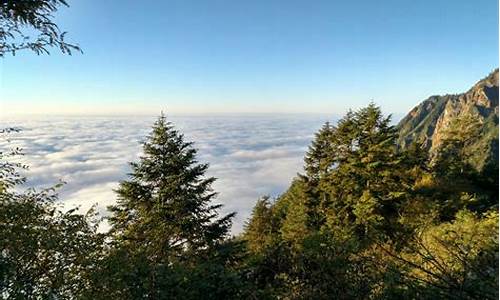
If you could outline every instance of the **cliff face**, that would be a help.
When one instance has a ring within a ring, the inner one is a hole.
[[[400,134],[398,143],[401,147],[405,147],[414,142],[423,143],[432,153],[440,144],[443,138],[443,135],[447,128],[454,119],[467,115],[471,115],[479,121],[481,134],[479,139],[470,149],[473,153],[474,162],[478,168],[482,168],[486,163],[493,161],[498,162],[498,143],[499,87],[499,75],[498,68],[485,78],[476,83],[470,90],[462,94],[455,95],[433,96],[424,101],[413,109],[410,112],[406,117],[401,120],[398,126]]]

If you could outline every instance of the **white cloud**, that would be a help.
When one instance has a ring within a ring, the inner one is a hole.
[[[210,163],[208,175],[218,177],[213,187],[219,194],[217,201],[224,204],[223,212],[237,211],[237,215],[233,227],[233,233],[239,232],[248,217],[255,202],[262,195],[276,196],[283,193],[296,173],[301,171],[303,156],[315,131],[328,119],[324,116],[281,116],[179,116],[170,118],[179,130],[184,133],[187,140],[194,141],[198,151],[198,161]],[[60,198],[66,207],[79,206],[83,212],[97,202],[98,211],[105,214],[107,206],[114,203],[116,197],[113,191],[119,181],[124,179],[130,170],[128,162],[136,160],[141,152],[140,142],[147,134],[156,117],[38,117],[34,119],[20,118],[3,119],[0,123],[0,127],[11,126],[21,127],[24,131],[14,135],[12,145],[21,146],[26,154],[24,159],[30,166],[28,185],[36,187],[47,187],[62,180],[68,183],[60,190]],[[0,141],[0,148],[5,147],[5,142]]]

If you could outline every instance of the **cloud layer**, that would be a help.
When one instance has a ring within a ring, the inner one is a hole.
[[[276,196],[285,191],[291,180],[302,168],[302,159],[315,131],[328,119],[324,116],[313,116],[281,115],[275,116],[181,116],[169,118],[189,141],[194,141],[198,151],[198,161],[210,163],[208,175],[218,178],[213,187],[219,194],[217,201],[224,204],[223,212],[237,211],[237,215],[233,227],[233,233],[240,232],[256,200],[263,195]],[[141,152],[140,142],[148,133],[155,117],[39,117],[34,119],[24,118],[14,118],[0,122],[0,127],[15,126],[22,128],[22,132],[13,136],[11,145],[22,146],[26,155],[24,159],[30,166],[28,186],[45,187],[53,185],[61,180],[67,183],[60,191],[60,198],[67,207],[79,206],[84,211],[97,202],[98,211],[106,215],[106,206],[115,202],[115,195],[113,189],[117,187],[119,181],[125,179],[130,170],[128,162],[136,160]],[[6,146],[4,141],[0,141],[1,149]]]

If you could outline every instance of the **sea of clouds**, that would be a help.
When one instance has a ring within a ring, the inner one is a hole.
[[[0,141],[0,148],[19,146],[23,148],[26,156],[22,159],[30,165],[27,186],[38,188],[49,187],[61,181],[67,182],[59,191],[60,199],[66,208],[77,206],[84,212],[95,204],[102,215],[106,216],[106,207],[115,202],[116,196],[113,190],[118,186],[118,182],[127,178],[127,174],[130,170],[128,162],[136,160],[141,153],[141,142],[149,132],[156,117],[128,117],[14,117],[0,119],[0,128],[8,126],[21,128],[22,132],[11,135],[11,142]],[[257,199],[265,194],[275,197],[284,192],[297,172],[302,172],[303,156],[315,133],[324,122],[333,118],[323,115],[309,115],[197,116],[173,116],[168,118],[185,136],[186,140],[195,142],[194,146],[198,149],[198,161],[210,163],[210,167],[207,175],[218,178],[213,187],[219,194],[216,200],[224,204],[223,213],[237,211],[233,226],[233,234],[241,231]]]

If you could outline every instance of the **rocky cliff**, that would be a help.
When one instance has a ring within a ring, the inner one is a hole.
[[[401,120],[398,126],[400,134],[399,141],[399,146],[406,147],[414,142],[422,143],[432,152],[439,146],[448,127],[454,119],[467,115],[472,116],[478,120],[481,127],[479,130],[480,134],[475,144],[470,147],[473,155],[474,163],[478,168],[482,168],[486,163],[493,161],[498,163],[498,127],[499,105],[499,72],[497,68],[485,78],[481,80],[465,93],[453,95],[436,96],[432,96],[411,110],[408,115]]]

